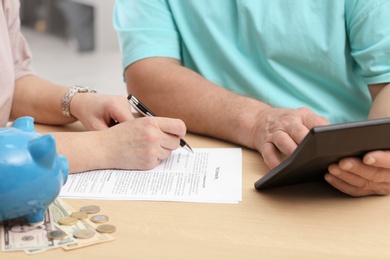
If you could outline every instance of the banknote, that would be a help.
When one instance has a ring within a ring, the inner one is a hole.
[[[53,220],[51,211],[47,210],[44,216],[43,222],[38,224],[32,225],[23,218],[19,218],[3,221],[0,234],[2,239],[2,250],[7,252],[10,251],[18,251],[22,250],[28,253],[39,252],[64,246],[75,242],[74,238],[69,236],[61,240],[54,240],[49,238],[48,234],[56,228]]]
[[[71,214],[76,211],[60,198],[57,198],[49,207],[45,214],[43,222],[38,225],[31,225],[22,218],[13,219],[0,223],[0,235],[2,239],[2,251],[18,251],[22,250],[28,254],[34,254],[44,252],[44,251],[60,247],[65,250],[70,250],[105,242],[111,241],[115,239],[112,235],[100,233],[96,231],[97,225],[92,222],[88,219],[79,220],[75,225],[70,226],[60,225],[59,220],[64,217],[72,215]],[[94,233],[91,238],[84,239],[77,239],[74,237],[74,233],[80,230],[88,230]],[[64,231],[67,235],[65,238],[56,240],[57,239],[50,239],[49,233],[55,229]]]
[[[58,220],[64,217],[69,216],[76,211],[68,205],[68,204],[58,197],[50,206],[50,209],[52,213],[54,221],[56,227],[59,228],[65,232],[70,236],[74,237],[74,233],[80,230],[90,230],[95,234],[91,238],[83,239],[78,239],[73,243],[68,243],[61,247],[65,250],[71,250],[95,244],[100,243],[111,241],[115,239],[112,235],[100,233],[96,231],[96,225],[88,219],[79,220],[75,225],[69,226],[58,225]]]

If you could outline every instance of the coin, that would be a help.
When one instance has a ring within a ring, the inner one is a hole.
[[[87,239],[92,237],[96,234],[95,233],[93,230],[89,229],[80,229],[78,230],[77,230],[73,233],[74,237],[81,239]]]
[[[112,225],[108,224],[104,224],[99,226],[95,229],[99,232],[102,233],[111,233],[116,231],[116,227]]]
[[[88,214],[85,212],[80,211],[78,212],[74,212],[71,214],[71,218],[72,217],[76,218],[80,220],[84,219],[88,217]]]
[[[90,220],[95,223],[103,223],[108,221],[109,220],[108,216],[104,215],[95,215],[91,217]]]
[[[64,231],[60,230],[53,230],[48,233],[48,238],[55,240],[60,240],[67,236],[67,235]]]
[[[75,225],[77,223],[78,219],[73,217],[67,216],[69,217],[64,217],[59,219],[58,222],[59,224],[68,226]]]
[[[100,207],[96,205],[86,205],[88,206],[84,206],[80,208],[80,211],[85,212],[88,214],[94,214],[99,212],[100,211]]]

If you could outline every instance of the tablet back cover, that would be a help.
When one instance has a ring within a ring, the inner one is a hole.
[[[367,120],[365,121],[316,127],[311,130],[294,152],[294,153],[278,166],[258,180],[255,184],[255,188],[258,190],[279,186],[321,180],[326,172],[329,165],[336,162],[345,157],[361,157],[369,151],[376,150],[390,150],[390,118],[382,118],[384,119]]]

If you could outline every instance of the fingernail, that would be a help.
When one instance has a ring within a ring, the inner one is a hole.
[[[326,174],[325,176],[325,180],[329,183],[331,183],[333,181],[333,177],[329,174]]]
[[[374,157],[370,156],[364,161],[365,163],[366,164],[371,165],[375,163],[375,161],[376,161]]]
[[[335,169],[331,169],[333,170],[329,172],[331,174],[335,176],[337,176],[341,174],[341,171],[337,168],[333,168]]]
[[[343,163],[340,165],[342,169],[347,170],[351,169],[353,166],[353,164],[351,162],[347,161],[348,162]]]

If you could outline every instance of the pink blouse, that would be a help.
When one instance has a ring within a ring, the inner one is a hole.
[[[15,83],[16,80],[22,77],[33,73],[31,65],[31,53],[25,39],[20,31],[20,20],[19,16],[20,2],[17,0],[0,0],[0,127],[4,127],[7,123],[9,119],[12,103],[14,91]]]

